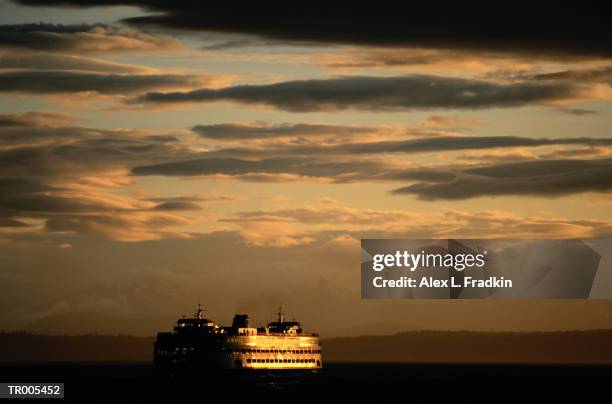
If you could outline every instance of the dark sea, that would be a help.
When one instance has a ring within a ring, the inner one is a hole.
[[[0,364],[0,382],[62,382],[65,386],[65,398],[56,401],[87,403],[129,403],[152,402],[179,403],[217,403],[290,402],[367,401],[377,403],[439,402],[452,403],[458,401],[483,402],[549,402],[553,399],[574,400],[578,402],[609,402],[612,389],[612,366],[514,365],[396,364],[326,364],[324,369],[315,373],[272,372],[256,373],[217,372],[213,373],[194,372],[178,377],[158,372],[150,363],[36,363],[32,364]]]

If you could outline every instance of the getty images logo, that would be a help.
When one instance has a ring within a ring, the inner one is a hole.
[[[477,253],[457,254],[426,253],[423,251],[415,254],[408,251],[398,251],[392,254],[377,254],[373,255],[372,270],[379,272],[386,268],[404,268],[414,272],[418,268],[438,268],[447,269],[452,268],[458,271],[462,271],[467,268],[483,268],[486,264],[486,259],[487,251]]]

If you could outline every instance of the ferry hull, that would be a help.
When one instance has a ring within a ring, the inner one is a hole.
[[[253,335],[255,336],[226,336],[209,341],[207,337],[200,337],[198,342],[188,342],[177,339],[170,339],[164,342],[156,342],[155,351],[155,362],[158,367],[170,369],[191,368],[209,369],[256,370],[316,370],[321,369],[323,364],[321,348],[318,337],[283,336]]]

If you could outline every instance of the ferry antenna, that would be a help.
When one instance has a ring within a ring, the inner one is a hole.
[[[202,308],[200,303],[198,303],[196,313],[195,311],[195,316],[197,319],[201,319],[203,318],[202,314],[207,310],[203,308]]]

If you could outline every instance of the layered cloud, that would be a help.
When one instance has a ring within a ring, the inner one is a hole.
[[[466,150],[476,150],[525,147],[530,148],[545,146],[588,146],[592,147],[601,146],[612,147],[612,138],[536,138],[513,136],[433,136],[429,137],[410,138],[403,140],[375,140],[367,142],[354,141],[323,145],[319,144],[269,144],[256,148],[221,148],[208,153],[209,157],[230,156],[258,157],[262,158],[276,156],[315,156],[370,155],[381,154],[442,152]]]
[[[585,192],[610,192],[612,188],[609,180],[612,170],[609,160],[546,160],[528,161],[471,168],[403,168],[381,161],[344,161],[316,160],[299,158],[269,159],[256,161],[226,158],[208,158],[188,161],[137,167],[132,170],[135,175],[160,175],[186,177],[191,176],[213,176],[240,179],[248,181],[300,181],[305,182],[318,179],[330,182],[379,181],[414,181],[412,185],[394,190],[394,194],[412,194],[424,199],[446,199],[450,200],[465,199],[482,196],[519,195],[542,196],[559,196]]]
[[[123,53],[141,52],[160,53],[186,50],[179,41],[164,35],[144,33],[130,27],[113,27],[101,24],[66,25],[45,23],[32,24],[0,25],[0,92],[12,94],[28,94],[41,95],[52,94],[81,93],[103,97],[135,95],[158,90],[183,90],[212,85],[218,77],[201,72],[191,73],[179,70],[168,72],[142,65],[138,65],[91,57],[90,55],[114,56]]]
[[[393,191],[395,195],[414,195],[423,199],[437,199],[458,200],[482,196],[525,195],[551,197],[586,192],[609,192],[611,139],[591,137],[575,138],[537,138],[513,136],[470,136],[464,135],[410,136],[410,130],[386,129],[402,133],[408,139],[359,141],[365,134],[385,130],[375,126],[354,126],[303,124],[269,125],[259,123],[250,125],[234,124],[199,125],[192,129],[199,135],[217,140],[258,140],[253,146],[221,147],[190,155],[188,159],[134,167],[131,172],[137,176],[161,176],[230,178],[248,181],[319,181],[340,183],[355,182],[407,181],[411,184]],[[285,136],[320,136],[336,129],[344,140],[337,143],[297,142],[276,141]],[[445,157],[441,160],[425,163],[404,156],[414,154],[435,155],[442,153]]]
[[[191,129],[205,138],[221,140],[243,140],[266,139],[277,137],[290,137],[297,136],[301,137],[320,136],[326,136],[343,137],[370,133],[380,131],[380,129],[373,126],[345,125],[319,124],[300,123],[296,124],[284,124],[272,125],[263,123],[251,124],[225,123],[227,124],[197,125]]]
[[[374,47],[354,46],[330,52],[321,52],[312,58],[312,62],[318,67],[330,69],[334,72],[355,73],[372,71],[390,73],[424,71],[434,74],[467,77],[487,76],[494,71],[525,71],[535,68],[539,62],[558,62],[560,58],[564,58],[563,62],[570,65],[580,65],[592,63],[602,63],[599,59],[578,58],[574,55],[569,55],[565,58],[559,55],[554,57],[541,55],[535,59],[532,55],[510,54],[491,49],[441,49],[422,47],[392,47],[388,48]]]
[[[611,97],[609,89],[609,66],[544,73],[532,73],[521,70],[500,70],[483,74],[486,80],[466,77],[422,75],[416,74],[397,76],[349,76],[320,79],[282,81],[270,84],[247,84],[218,88],[228,79],[197,72],[164,72],[152,68],[83,56],[89,54],[103,54],[114,55],[125,52],[164,52],[184,49],[179,41],[158,33],[146,33],[130,28],[109,26],[100,24],[66,25],[39,23],[39,24],[0,25],[0,91],[11,93],[42,94],[55,94],[88,92],[105,95],[133,95],[130,104],[157,105],[191,103],[229,102],[251,105],[260,105],[293,112],[313,112],[346,110],[397,111],[424,109],[476,109],[533,105],[563,105],[574,101],[607,99]],[[390,57],[401,58],[398,51],[383,50],[370,57],[387,66],[403,63],[442,63],[441,59],[450,58],[455,64],[458,60],[445,50],[416,49],[417,54],[401,62],[397,60],[384,61]],[[580,115],[591,110],[566,108],[561,110]],[[460,52],[465,60],[472,58]]]
[[[612,222],[605,220],[572,220],[561,217],[530,218],[502,211],[486,210],[472,212],[453,210],[425,213],[384,209],[360,209],[347,206],[328,198],[321,198],[300,208],[251,211],[240,212],[224,221],[236,225],[247,242],[256,245],[286,247],[298,244],[308,244],[321,239],[325,240],[343,233],[349,235],[354,239],[367,238],[436,238],[459,237],[469,238],[486,237],[543,237],[604,237],[612,234]]]
[[[211,80],[210,76],[197,76],[178,74],[148,74],[144,75],[124,74],[109,74],[73,71],[69,70],[63,71],[21,70],[17,71],[0,71],[0,92],[15,93],[40,94],[75,93],[84,92],[92,92],[109,95],[117,94],[126,95],[143,92],[156,88],[164,88],[191,87]]]
[[[5,52],[0,53],[0,69],[49,70],[74,70],[84,72],[93,72],[123,74],[150,73],[154,73],[155,70],[142,66],[113,62],[100,59],[71,55],[60,54],[44,52]]]
[[[48,127],[61,126],[65,126],[77,120],[76,116],[66,113],[51,111],[30,111],[23,114],[0,114],[0,127],[6,127],[2,129],[5,130],[9,127],[18,128],[46,126]],[[6,139],[5,132],[1,138]]]
[[[140,130],[110,130],[74,126],[75,117],[64,113],[34,111],[23,115],[9,114],[0,116],[0,186],[3,196],[0,202],[0,225],[4,232],[45,231],[55,233],[73,233],[94,234],[125,241],[192,236],[179,229],[191,226],[198,220],[210,220],[219,216],[202,210],[202,204],[233,202],[237,196],[223,194],[148,196],[138,196],[124,192],[137,176],[158,176],[230,178],[252,181],[391,182],[410,182],[408,186],[397,189],[393,193],[414,195],[420,198],[456,200],[482,196],[515,195],[559,196],[583,192],[609,192],[612,164],[608,158],[558,160],[528,156],[516,163],[482,164],[465,163],[421,165],[400,158],[392,159],[385,157],[390,154],[425,153],[470,150],[489,154],[506,148],[510,150],[529,150],[554,147],[587,148],[593,156],[600,157],[592,149],[610,147],[610,140],[603,138],[538,139],[515,137],[442,136],[420,137],[399,141],[352,142],[322,146],[263,144],[257,150],[241,148],[200,151],[199,146],[188,141],[188,132],[164,133]],[[276,237],[276,245],[292,245],[314,242],[317,238],[313,231],[365,230],[380,222],[389,233],[405,221],[418,222],[412,213],[399,211],[356,210],[323,200],[302,209],[244,212],[221,221],[236,225],[246,238],[255,244],[269,245],[268,237]],[[216,139],[224,139],[225,131],[256,138],[272,135],[273,140],[287,132],[307,136],[340,128],[354,137],[378,127],[295,124],[247,126],[218,124],[206,128]],[[313,230],[298,224],[298,232],[294,228],[296,223],[309,223],[317,227]],[[445,124],[456,122],[435,118]],[[222,156],[233,153],[240,157]]]
[[[489,81],[425,75],[409,75],[392,77],[356,76],[323,79],[299,80],[260,85],[240,85],[215,89],[201,89],[184,92],[151,92],[134,100],[133,102],[153,104],[229,102],[259,105],[295,112],[335,111],[348,109],[378,111],[396,111],[420,109],[476,109],[502,107],[516,107],[533,104],[552,104],[593,97],[588,88],[565,82],[525,82],[510,84],[502,84]]]
[[[198,218],[180,213],[199,209],[198,202],[192,201],[189,206],[177,202],[148,200],[130,194],[123,189],[132,183],[127,167],[172,155],[179,157],[189,155],[188,149],[179,143],[175,136],[136,130],[99,130],[75,126],[66,126],[75,118],[64,114],[48,112],[35,112],[23,115],[0,115],[0,222],[1,232],[38,232],[95,234],[119,240],[132,241],[170,237],[189,237],[189,233],[178,229],[194,222]]]
[[[612,66],[606,65],[587,68],[578,68],[565,70],[546,72],[535,72],[520,70],[516,71],[510,70],[505,70],[489,72],[486,76],[490,78],[494,78],[506,81],[514,82],[527,80],[544,81],[569,81],[577,83],[599,83],[611,85],[612,81]]]
[[[501,164],[471,168],[455,171],[452,179],[430,182],[422,182],[394,190],[394,194],[412,194],[424,199],[464,199],[482,196],[522,195],[539,196],[560,196],[583,192],[610,192],[612,188],[612,160],[608,159],[580,160],[551,160],[529,161]]]
[[[346,125],[313,122],[305,123],[288,123],[274,124],[261,121],[250,123],[225,123],[196,125],[191,130],[203,138],[218,141],[223,143],[240,144],[272,145],[276,143],[283,145],[293,144],[298,145],[314,144],[327,145],[349,143],[357,141],[368,141],[425,137],[459,135],[478,124],[478,120],[461,118],[456,116],[449,116],[433,115],[420,122],[411,124],[371,125],[356,124]]]
[[[159,175],[184,177],[195,176],[224,176],[251,181],[309,181],[318,179],[330,182],[346,182],[366,179],[386,170],[393,166],[382,161],[355,160],[351,159],[339,160],[300,157],[268,158],[255,160],[227,157],[220,157],[208,157],[134,167],[131,172],[137,176]]]
[[[126,27],[113,27],[101,24],[89,25],[85,24],[77,25],[67,25],[43,23],[35,24],[0,25],[0,48],[22,49],[62,53],[93,53],[97,54],[127,52],[143,52],[181,50],[185,49],[179,41],[167,36],[148,34]]]

